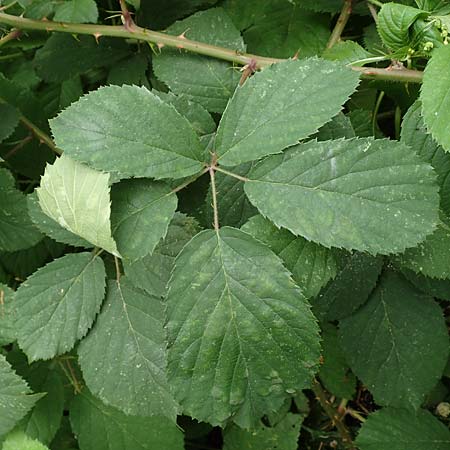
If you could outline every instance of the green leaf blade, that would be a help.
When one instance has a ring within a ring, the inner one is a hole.
[[[263,414],[278,408],[287,395],[308,386],[317,367],[317,359],[319,355],[318,328],[306,302],[277,257],[266,247],[244,232],[226,226],[218,231],[206,230],[195,236],[184,248],[178,257],[169,285],[167,303],[169,350],[169,380],[176,396],[186,411],[195,418],[215,424],[222,424],[231,417],[242,427],[249,428]]]
[[[285,227],[295,234],[322,245],[386,254],[398,252],[415,245],[433,231],[438,221],[438,190],[432,168],[423,162],[407,147],[397,142],[362,138],[358,139],[318,142],[312,141],[292,148],[283,154],[269,157],[255,167],[245,185],[245,192],[255,207],[278,226]],[[401,234],[395,231],[399,229],[403,230]]]
[[[235,91],[220,122],[216,138],[216,151],[219,163],[226,166],[232,166],[258,159],[270,154],[279,153],[285,148],[312,134],[339,112],[344,104],[357,87],[359,80],[359,76],[339,63],[312,58],[301,60],[292,60],[273,65],[256,74]],[[313,94],[314,102],[309,101]]]
[[[79,253],[67,255],[52,262],[38,270],[23,283],[16,292],[15,306],[16,316],[16,326],[19,345],[27,355],[30,361],[41,359],[49,359],[72,349],[77,339],[81,339],[91,326],[99,310],[105,291],[105,270],[102,260],[87,253]]]
[[[150,92],[144,87],[130,86],[124,85],[103,87],[90,93],[68,108],[50,122],[56,143],[68,156],[85,163],[98,170],[117,173],[121,178],[137,177],[168,178],[181,178],[195,174],[202,169],[203,150],[195,132],[187,120],[172,107]],[[117,111],[121,111],[121,116],[117,116]]]

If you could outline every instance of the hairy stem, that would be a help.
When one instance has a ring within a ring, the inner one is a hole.
[[[331,35],[326,47],[330,48],[340,41],[341,36],[348,21],[350,17],[352,10],[352,0],[344,0],[344,3],[341,12],[334,28]]]
[[[312,389],[323,410],[329,417],[339,433],[344,447],[348,450],[355,450],[355,446],[354,446],[350,432],[342,421],[340,416],[328,399],[325,391],[316,379],[313,383]]]
[[[173,36],[163,33],[145,29],[134,24],[128,29],[124,26],[81,24],[64,23],[29,19],[8,14],[0,13],[0,23],[6,24],[19,29],[25,29],[62,32],[72,34],[83,34],[97,37],[106,36],[140,40],[163,46],[181,49],[202,55],[213,57],[242,65],[256,65],[256,70],[284,60],[272,58],[245,53],[235,50],[211,45],[191,40],[183,36]],[[405,82],[420,83],[422,79],[422,72],[408,69],[380,69],[356,67],[351,68],[358,71],[362,78],[388,80]]]

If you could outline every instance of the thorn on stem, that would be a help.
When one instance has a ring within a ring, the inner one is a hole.
[[[240,80],[238,85],[242,86],[248,77],[249,78],[257,69],[257,62],[256,60],[252,58],[241,70],[243,72]]]
[[[97,43],[98,45],[99,43],[99,38],[103,35],[100,33],[94,33],[93,35]]]

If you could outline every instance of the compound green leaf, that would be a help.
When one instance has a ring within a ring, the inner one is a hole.
[[[184,450],[184,445],[183,433],[175,424],[163,417],[143,417],[126,415],[122,412],[110,406],[107,406],[85,389],[81,394],[77,395],[71,403],[70,412],[70,419],[74,432],[77,437],[80,447],[84,450]]]
[[[380,257],[375,257],[364,253],[356,252],[351,254],[345,253],[335,257],[337,261],[338,269],[338,273],[322,290],[318,296],[312,303],[314,314],[321,319],[328,321],[340,320],[350,315],[354,312],[366,301],[376,285],[383,266],[383,259]]]
[[[279,229],[272,223],[260,215],[257,215],[249,220],[241,229],[250,234],[260,241],[267,245],[283,262],[285,266],[292,274],[295,281],[301,289],[306,298],[315,297],[323,286],[332,278],[337,274],[337,264],[334,255],[329,249],[308,241],[304,238],[295,236],[287,230]]]
[[[143,289],[151,295],[162,298],[166,296],[167,286],[176,257],[184,246],[198,231],[198,225],[195,220],[180,213],[176,213],[168,228],[165,238],[156,246],[155,250],[152,254],[133,262],[128,261],[124,261],[124,272],[134,285]]]
[[[5,175],[7,171],[1,171],[0,177],[0,249],[4,251],[11,252],[31,247],[41,240],[43,236],[37,229],[32,222],[28,214],[27,201],[26,196],[20,191],[9,185],[9,175]]]
[[[194,418],[214,424],[223,424],[230,418],[241,427],[248,428],[256,423],[263,414],[277,410],[287,396],[308,386],[317,367],[319,353],[318,328],[307,303],[276,255],[248,234],[226,226],[217,231],[205,230],[196,235],[183,249],[177,258],[170,282],[167,300],[167,328],[169,343],[169,381],[184,410]]]
[[[117,184],[113,185],[111,193],[112,203],[112,212],[111,219],[113,235],[120,253],[124,258],[135,260],[152,253],[159,241],[166,235],[168,227],[177,207],[177,197],[170,187],[164,183],[143,179],[135,179],[133,180],[125,180]]]
[[[356,443],[361,450],[447,450],[450,445],[450,432],[448,428],[438,420],[429,412],[425,410],[420,410],[416,412],[405,409],[386,408],[369,415],[368,419],[362,426],[357,438]]]
[[[399,407],[412,407],[416,409],[421,405],[425,396],[435,385],[443,373],[447,360],[449,348],[449,341],[444,318],[441,310],[432,298],[418,291],[402,276],[393,272],[384,272],[378,285],[371,295],[367,303],[354,314],[340,322],[340,331],[341,343],[347,360],[353,371],[369,389],[378,404]]]
[[[49,450],[47,447],[37,440],[31,438],[26,434],[22,431],[18,430],[19,431],[14,431],[7,435],[2,447],[2,450]]]
[[[245,183],[245,191],[251,202],[267,217],[277,225],[288,229],[295,234],[328,247],[332,246],[384,254],[399,252],[418,243],[434,230],[438,220],[438,190],[432,168],[403,144],[391,140],[356,139],[319,142],[313,141],[293,147],[283,154],[269,157],[257,165],[249,175],[250,180]]]
[[[300,427],[303,420],[303,416],[296,414],[288,413],[276,426],[270,427],[260,424],[255,430],[249,431],[243,430],[236,426],[233,426],[225,431],[224,436],[224,450],[274,450],[278,449],[287,450],[296,450],[298,447],[298,440],[300,431]]]
[[[174,93],[184,95],[205,107],[208,111],[222,113],[228,101],[237,85],[241,75],[238,71],[233,69],[231,64],[217,59],[191,54],[181,54],[177,51],[172,49],[163,49],[161,54],[153,59],[153,68],[157,78],[167,84]],[[187,38],[213,45],[230,48],[238,52],[246,51],[241,35],[222,8],[213,8],[205,11],[198,12],[191,16],[168,27],[167,32],[173,35],[180,35],[184,33]]]
[[[409,29],[418,18],[427,15],[425,11],[409,6],[396,3],[390,2],[384,4],[380,10],[378,16],[377,26],[379,34],[386,46],[392,50],[407,49],[409,44]]]
[[[220,200],[218,203],[218,212],[221,225],[224,226],[241,227],[250,218],[258,213],[257,209],[250,203],[245,194],[244,189],[244,183],[239,179],[217,172],[215,176],[216,189],[220,196]],[[206,197],[205,212],[206,222],[212,224],[214,220],[213,215],[211,186]],[[245,177],[250,171],[253,165],[252,163],[245,163],[231,169],[232,172]]]
[[[77,235],[94,245],[104,249],[115,255],[119,255],[116,244],[111,235],[110,218],[110,190],[109,183],[110,175],[98,172],[85,165],[81,164],[65,155],[55,161],[53,165],[48,165],[42,178],[40,187],[36,190],[40,206],[43,212],[64,228]]]
[[[450,172],[450,154],[446,153],[443,148],[439,145],[427,131],[421,113],[422,105],[420,101],[416,101],[408,110],[403,119],[401,133],[401,141],[408,145],[425,161],[430,163],[436,171],[438,178],[438,183],[440,187],[441,207],[446,214],[450,216],[450,178],[448,175]]]
[[[450,58],[450,46],[443,46],[434,50],[432,58],[426,65],[420,96],[424,121],[429,131],[437,142],[443,147],[445,151],[450,152],[450,135],[448,131],[448,124],[450,120],[450,79],[446,76],[448,69],[448,62]]]
[[[416,247],[407,250],[402,254],[397,257],[401,265],[416,272],[432,278],[445,279],[450,278],[450,219],[443,217],[442,221],[434,233],[427,237],[425,241],[421,243]]]
[[[75,23],[96,23],[98,18],[98,11],[96,3],[94,0],[69,0],[57,5],[53,19],[53,21]]]
[[[143,87],[123,85],[103,87],[88,94],[72,105],[50,122],[56,143],[69,156],[79,161],[87,163],[95,169],[117,173],[122,177],[180,178],[194,174],[202,169],[203,150],[195,132],[187,120],[172,107]]]
[[[78,351],[81,368],[88,388],[105,403],[119,409],[128,415],[138,415],[142,416],[163,415],[174,421],[178,408],[170,393],[166,380],[166,345],[163,324],[164,309],[160,299],[150,295],[132,285],[126,278],[122,277],[119,282],[111,281],[108,286],[106,301],[93,329],[81,343]]]
[[[14,291],[6,285],[0,283],[0,347],[11,343],[16,340],[16,333],[14,323]]]
[[[56,241],[77,247],[84,247],[88,248],[94,245],[63,227],[56,221],[43,212],[38,199],[37,192],[27,195],[28,210],[29,216],[36,227],[44,234],[50,237]]]
[[[98,257],[93,257],[91,253],[84,253],[70,254],[58,259],[39,269],[24,282],[17,291],[15,296],[16,326],[19,345],[27,355],[30,361],[41,359],[49,359],[72,349],[76,341],[84,336],[92,325],[99,310],[105,293],[105,269],[102,260]]]
[[[0,124],[0,142],[7,138],[12,134],[19,122],[20,115],[17,109],[7,103],[0,103],[0,116],[2,120]]]
[[[258,159],[270,154],[279,153],[285,148],[294,144],[318,130],[320,126],[327,122],[341,110],[342,106],[357,87],[359,78],[355,72],[336,62],[313,58],[301,60],[291,60],[273,65],[256,74],[236,90],[220,122],[216,138],[216,151],[220,165],[231,166]]]
[[[0,355],[0,436],[7,433],[18,423],[44,394],[32,394],[31,390],[23,379],[15,373],[3,355]]]

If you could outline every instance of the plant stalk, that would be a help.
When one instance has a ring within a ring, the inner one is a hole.
[[[330,48],[332,47],[341,40],[341,36],[348,21],[350,17],[352,10],[352,0],[344,0],[344,3],[338,19],[327,44],[326,48]]]
[[[55,153],[58,155],[62,155],[62,152],[54,143],[50,136],[49,136],[37,126],[24,116],[20,114],[20,120],[24,126],[30,130],[37,139],[48,147]]]
[[[343,422],[339,414],[332,405],[328,399],[325,391],[322,387],[319,381],[315,380],[311,389],[312,389],[323,410],[328,416],[337,430],[341,438],[342,442],[344,446],[347,450],[356,450],[352,440],[351,434]]]
[[[18,38],[21,36],[22,32],[23,31],[16,29],[14,29],[2,37],[0,39],[0,47],[4,45],[8,42]]]
[[[28,19],[0,12],[0,23],[6,24],[19,29],[37,30],[75,34],[91,35],[97,38],[105,36],[140,40],[156,44],[160,47],[168,47],[181,49],[198,54],[224,60],[241,65],[256,65],[256,69],[260,69],[282,61],[284,59],[273,58],[255,55],[199,42],[188,39],[183,35],[179,36],[172,36],[167,34],[146,29],[138,26],[134,23],[127,28],[123,26],[67,23]],[[418,83],[422,81],[422,72],[414,70],[389,68],[384,69],[357,67],[352,67],[352,70],[358,71],[362,78]]]

